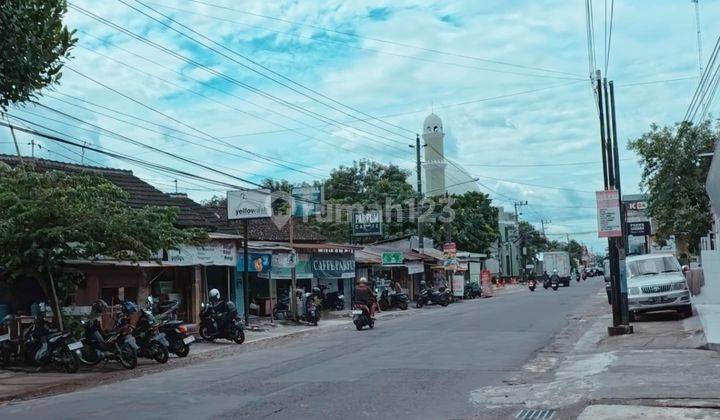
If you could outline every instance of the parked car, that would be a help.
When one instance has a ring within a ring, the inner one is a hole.
[[[628,290],[628,303],[631,321],[635,319],[637,314],[646,312],[668,310],[676,310],[682,315],[688,317],[693,314],[689,291],[683,271],[677,259],[671,255],[646,254],[646,255],[627,257],[626,262],[628,278],[627,282]]]

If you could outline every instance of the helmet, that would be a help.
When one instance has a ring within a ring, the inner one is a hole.
[[[15,321],[15,316],[11,314],[9,314],[4,317],[3,322],[4,323],[8,325]]]
[[[557,269],[553,269],[553,272],[554,274],[559,272],[558,271]]]
[[[91,309],[92,313],[99,314],[103,313],[104,312],[108,309],[108,305],[107,304],[104,300],[100,299],[98,300],[92,304]]]
[[[219,290],[215,289],[211,289],[209,292],[209,300],[212,302],[218,302],[220,299],[220,294]]]
[[[150,295],[146,298],[146,304],[149,306],[153,306],[155,302],[154,298]]]
[[[364,277],[362,277],[358,280],[358,284],[368,284],[368,280]]]
[[[425,280],[422,280],[420,283],[421,286],[425,286],[427,284]]]
[[[316,295],[319,295],[321,292],[320,288],[316,287],[313,287],[312,289],[312,293]]]
[[[121,309],[122,313],[126,314],[126,315],[134,313],[138,311],[137,305],[131,301],[124,301],[121,305]]]

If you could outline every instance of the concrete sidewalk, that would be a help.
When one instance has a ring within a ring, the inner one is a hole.
[[[555,418],[610,419],[643,418],[719,418],[717,410],[720,406],[720,354],[713,351],[703,350],[704,337],[698,316],[682,319],[673,312],[644,315],[634,324],[635,334],[609,338],[607,328],[611,323],[610,310],[604,293],[599,293],[587,305],[582,315],[571,318],[569,325],[546,347],[538,351],[535,357],[524,366],[523,371],[506,381],[507,385],[477,389],[470,397],[472,401],[485,408],[497,418],[508,418],[523,409],[545,409],[556,410]]]

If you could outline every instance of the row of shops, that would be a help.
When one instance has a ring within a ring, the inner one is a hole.
[[[66,269],[82,272],[84,279],[80,287],[66,302],[65,312],[80,315],[88,313],[93,302],[100,298],[112,305],[124,300],[143,302],[149,294],[161,300],[174,300],[179,302],[178,316],[189,322],[196,322],[201,303],[207,300],[208,291],[214,288],[220,291],[223,298],[233,300],[241,313],[260,316],[270,316],[281,295],[289,295],[294,270],[297,288],[307,290],[322,285],[326,294],[335,292],[344,297],[346,309],[351,306],[353,286],[358,278],[365,277],[378,287],[399,285],[412,299],[418,294],[421,280],[434,287],[447,286],[458,296],[462,297],[464,284],[469,281],[479,281],[482,259],[480,255],[459,252],[457,269],[450,271],[445,268],[443,252],[430,248],[419,250],[398,243],[365,246],[329,243],[296,243],[292,245],[286,242],[249,241],[247,280],[246,285],[242,236],[212,232],[208,242],[201,246],[184,246],[179,249],[163,251],[156,260],[137,262],[100,259],[93,261],[69,261]],[[42,291],[38,289],[35,296],[25,294],[25,300],[9,309],[14,312],[30,314],[29,305],[43,300]]]

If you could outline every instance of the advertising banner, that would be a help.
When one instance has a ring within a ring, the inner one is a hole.
[[[237,191],[227,191],[227,202],[228,220],[267,218],[272,216],[271,199],[270,194],[268,190],[237,190]]]
[[[305,217],[314,216],[322,212],[322,204],[323,194],[322,187],[308,186],[299,186],[292,189],[292,195],[294,199],[294,209],[293,214],[297,217]]]
[[[382,223],[381,212],[378,210],[369,210],[362,212],[356,212],[352,214],[352,236],[382,236]]]
[[[598,226],[598,237],[622,237],[622,232],[619,193],[615,190],[596,191]]]
[[[259,273],[268,272],[271,270],[272,260],[272,254],[268,253],[259,253],[249,252],[248,256],[249,264],[248,268],[248,272],[257,272]],[[244,253],[242,253],[238,256],[237,271],[240,272],[244,272]]]
[[[464,297],[465,276],[460,274],[461,275],[452,275],[452,284],[453,296],[458,297]]]
[[[651,234],[651,227],[649,221],[642,222],[631,222],[627,223],[627,229],[628,235],[635,236],[647,236]]]
[[[319,279],[328,279],[351,278],[355,278],[355,260],[353,254],[349,253],[316,253],[311,255],[311,265],[313,276]]]
[[[237,257],[236,247],[234,242],[211,242],[197,246],[185,245],[180,246],[176,249],[167,251],[168,257],[168,262],[178,266],[191,266],[195,265],[214,266],[235,266]]]

